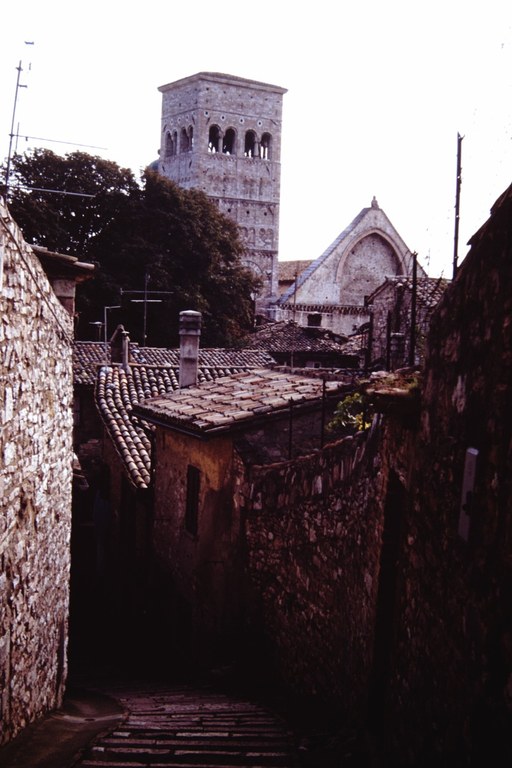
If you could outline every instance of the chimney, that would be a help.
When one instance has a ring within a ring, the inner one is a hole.
[[[193,310],[188,310],[180,312],[180,358],[179,381],[180,388],[184,388],[197,385],[198,360],[199,346],[201,327],[201,313]]]

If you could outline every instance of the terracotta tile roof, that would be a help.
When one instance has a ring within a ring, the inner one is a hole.
[[[155,397],[134,408],[136,415],[149,421],[157,421],[197,434],[227,431],[236,426],[245,425],[263,415],[275,414],[288,408],[291,401],[296,405],[322,400],[323,381],[316,377],[309,377],[265,369],[261,369],[238,374],[196,387],[191,387],[177,392],[172,396]],[[326,382],[326,390],[330,394],[340,391],[343,385],[338,381]]]
[[[300,352],[344,352],[343,337],[336,336],[327,330],[319,328],[307,328],[290,321],[281,321],[263,326],[249,336],[248,345],[257,349],[267,350],[270,354],[293,351]]]
[[[95,384],[98,367],[106,362],[105,347],[102,342],[78,341],[74,341],[73,346],[73,364],[74,380],[75,384],[81,384],[93,386]],[[110,350],[108,350],[108,358],[110,361]]]
[[[273,358],[262,349],[242,350],[215,348],[207,348],[199,350],[199,358],[200,376],[206,381],[248,369],[276,364]],[[73,349],[73,362],[75,383],[94,386],[99,366],[110,363],[110,345],[107,345],[107,353],[103,342],[75,341]],[[142,364],[173,367],[177,377],[179,368],[179,349],[141,347],[136,343],[130,342],[130,358],[132,362]]]
[[[436,278],[430,277],[419,277],[417,280],[417,302],[419,306],[423,306],[427,308],[432,308],[436,306],[450,282],[450,280],[440,277]],[[395,277],[388,277],[383,284],[376,289],[369,297],[368,302],[370,305],[380,293],[390,286],[394,287],[398,284],[404,284],[409,291],[412,291],[412,277],[400,276]]]
[[[313,260],[292,260],[288,261],[284,261],[278,262],[278,278],[279,282],[294,282],[297,277],[308,267],[313,263]]]
[[[145,421],[133,418],[133,407],[148,398],[172,394],[179,389],[179,367],[167,365],[156,366],[134,363],[125,368],[121,364],[93,366],[97,374],[95,396],[96,405],[109,436],[126,469],[129,478],[135,487],[146,488],[150,482],[151,456],[151,427]],[[211,366],[198,367],[198,383],[203,384],[211,383],[220,378],[241,372],[242,366]],[[229,357],[219,354],[218,359],[228,363]],[[253,359],[261,359],[261,356],[246,356],[246,361]],[[243,358],[231,357],[240,363]],[[244,369],[245,371],[252,366],[247,364]],[[220,353],[224,350],[209,350]],[[206,354],[206,359],[214,359]]]

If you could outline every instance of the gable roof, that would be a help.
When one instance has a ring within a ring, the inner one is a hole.
[[[266,369],[261,369],[222,378],[204,385],[180,390],[171,397],[163,396],[150,399],[135,408],[136,415],[150,422],[154,422],[198,436],[205,436],[229,431],[238,426],[246,426],[259,418],[279,415],[290,408],[290,404],[299,405],[311,404],[322,400],[324,383],[321,379]],[[326,391],[330,393],[338,392],[344,386],[338,381],[325,382]]]
[[[348,244],[353,236],[360,230],[360,237],[363,238],[371,232],[379,231],[381,227],[370,226],[367,234],[361,226],[360,226],[369,215],[378,211],[378,215],[383,226],[382,231],[385,235],[384,227],[391,232],[395,241],[395,246],[399,252],[399,257],[403,260],[403,254],[410,253],[407,247],[374,197],[370,207],[363,208],[360,212],[353,220],[338,236],[324,252],[315,260],[301,273],[296,281],[279,298],[278,303],[284,304],[291,300],[295,293],[308,279],[339,247],[345,240]],[[418,269],[422,269],[420,265]]]

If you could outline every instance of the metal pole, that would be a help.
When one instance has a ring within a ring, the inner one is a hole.
[[[9,184],[11,160],[12,146],[14,135],[14,127],[17,104],[18,93],[19,87],[27,87],[25,86],[20,86],[20,78],[22,70],[22,61],[20,60],[17,69],[18,72],[17,77],[14,101],[10,136],[8,153],[6,166],[5,183],[5,198],[7,199]]]
[[[323,376],[322,382],[323,386],[322,387],[322,398],[321,421],[321,432],[320,447],[323,448],[324,444],[325,417],[326,411],[326,380]]]
[[[459,134],[457,134],[457,166],[456,189],[455,216],[454,248],[453,263],[453,280],[456,276],[458,267],[458,247],[459,231],[460,209],[461,174],[461,154],[463,137]]]
[[[143,328],[143,347],[147,346],[146,345],[147,331],[147,294],[149,275],[146,271],[145,275],[144,292],[144,305]]]
[[[417,292],[417,252],[412,253],[413,259],[412,283],[411,306],[410,331],[409,361],[409,365],[414,367],[415,361],[416,329]]]
[[[291,398],[289,401],[289,444],[288,449],[289,459],[293,458],[292,457],[292,437],[293,417],[292,413],[293,409],[293,401]]]

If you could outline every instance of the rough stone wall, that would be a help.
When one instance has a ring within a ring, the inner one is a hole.
[[[370,438],[360,433],[325,447],[323,451],[292,461],[251,468],[239,485],[236,502],[246,522],[247,567],[252,605],[258,613],[279,671],[291,689],[301,694],[341,700],[353,715],[364,710],[373,649],[373,630],[382,519],[378,490],[381,484],[379,469],[375,462],[375,434]]]
[[[510,191],[507,203],[495,211],[482,238],[478,238],[433,317],[429,340],[421,429],[414,457],[414,468],[410,484],[412,503],[408,511],[400,577],[399,613],[386,720],[394,752],[407,765],[510,765],[512,761],[512,410],[510,391],[512,376],[512,244],[510,224],[512,207]],[[469,536],[467,541],[458,534],[466,449],[478,449],[474,490],[469,509]],[[394,422],[388,423],[385,450],[389,455],[397,444]]]
[[[2,203],[0,207],[0,255],[3,259],[3,278],[0,290],[0,498],[0,717],[2,724],[0,743],[8,741],[30,722],[61,703],[67,672],[68,599],[70,558],[72,462],[72,369],[71,364],[72,320],[55,296],[41,266]]]

